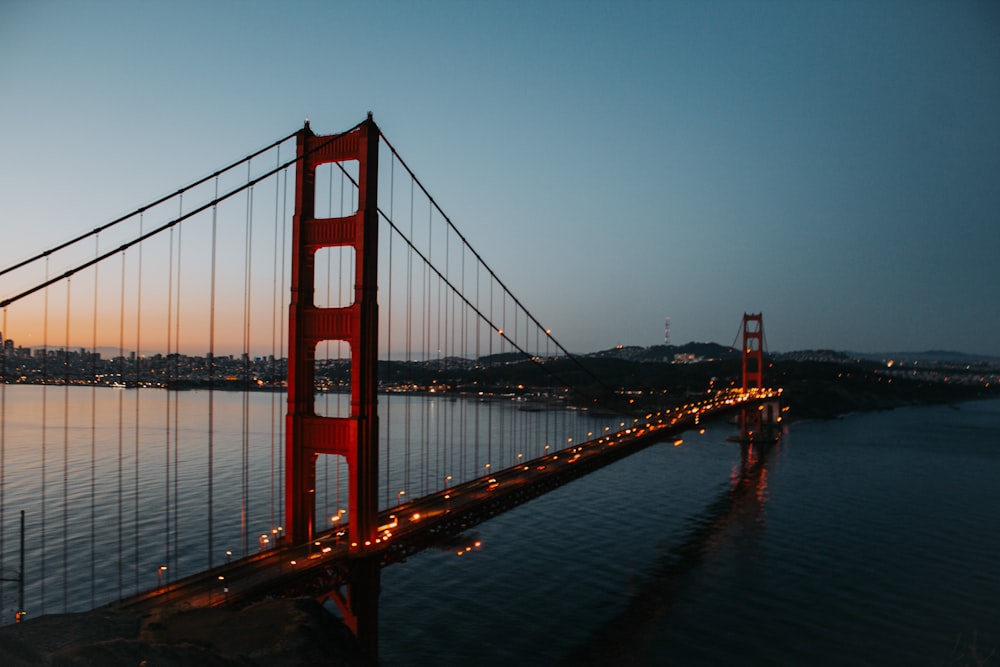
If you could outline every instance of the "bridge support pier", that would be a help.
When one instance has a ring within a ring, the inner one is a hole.
[[[340,607],[347,625],[355,635],[363,655],[368,664],[377,664],[378,646],[378,599],[380,591],[380,581],[381,563],[378,557],[369,557],[355,560],[350,567],[347,586],[347,609]]]
[[[741,409],[741,432],[740,439],[744,442],[775,440],[781,427],[781,408],[778,400],[770,400],[759,404],[756,409],[746,408]]]

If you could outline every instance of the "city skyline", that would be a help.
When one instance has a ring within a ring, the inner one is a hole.
[[[513,10],[489,5],[385,3],[373,8],[317,3],[251,4],[238,17],[221,5],[181,4],[140,7],[118,2],[56,3],[7,3],[0,11],[0,82],[10,103],[0,110],[5,159],[0,162],[0,269],[136,208],[312,121],[319,134],[346,130],[369,111],[466,237],[518,297],[575,353],[662,342],[664,313],[670,314],[672,340],[730,343],[743,312],[763,312],[769,348],[779,351],[823,348],[862,352],[949,350],[998,357],[995,262],[1000,204],[1000,10],[992,3],[676,3],[623,5],[548,3]],[[48,348],[63,346],[60,297],[54,294]],[[110,322],[101,345],[116,346],[120,322]],[[270,354],[267,329],[251,353]],[[204,329],[204,308],[183,323]],[[18,344],[39,346],[39,341],[14,332]],[[90,347],[90,323],[75,346]],[[224,352],[240,354],[236,334]],[[11,296],[0,277],[0,299]],[[200,340],[190,354],[206,353]]]

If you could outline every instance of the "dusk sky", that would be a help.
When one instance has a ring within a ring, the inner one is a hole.
[[[318,134],[345,130],[369,112],[465,236],[526,306],[573,352],[662,343],[664,316],[671,317],[671,342],[734,340],[743,312],[762,312],[769,350],[824,348],[870,352],[945,350],[1000,356],[1000,6],[996,1],[698,2],[61,2],[2,0],[0,6],[0,268],[134,209],[299,128],[307,116]]]

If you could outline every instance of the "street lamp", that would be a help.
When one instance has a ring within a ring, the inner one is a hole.
[[[490,463],[486,463],[483,467],[484,476],[487,476],[489,472],[491,465]]]
[[[231,550],[227,550],[225,553],[226,557],[226,564],[229,565],[231,560],[232,552]]]
[[[401,497],[406,494],[406,490],[401,490],[397,492],[397,505],[401,505]]]
[[[157,589],[160,589],[162,585],[162,578],[163,572],[167,570],[167,566],[163,565],[157,569]]]

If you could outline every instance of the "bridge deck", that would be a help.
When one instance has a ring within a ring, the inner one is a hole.
[[[344,582],[349,562],[357,558],[378,558],[383,565],[398,562],[430,545],[439,544],[477,524],[657,442],[662,442],[707,420],[776,398],[779,391],[760,390],[738,396],[726,394],[647,416],[646,420],[628,429],[587,441],[383,511],[378,525],[385,527],[374,544],[349,545],[342,535],[343,528],[322,533],[309,544],[277,548],[237,560],[113,603],[109,607],[139,611],[168,606],[195,608],[247,601],[280,591],[322,595]]]

